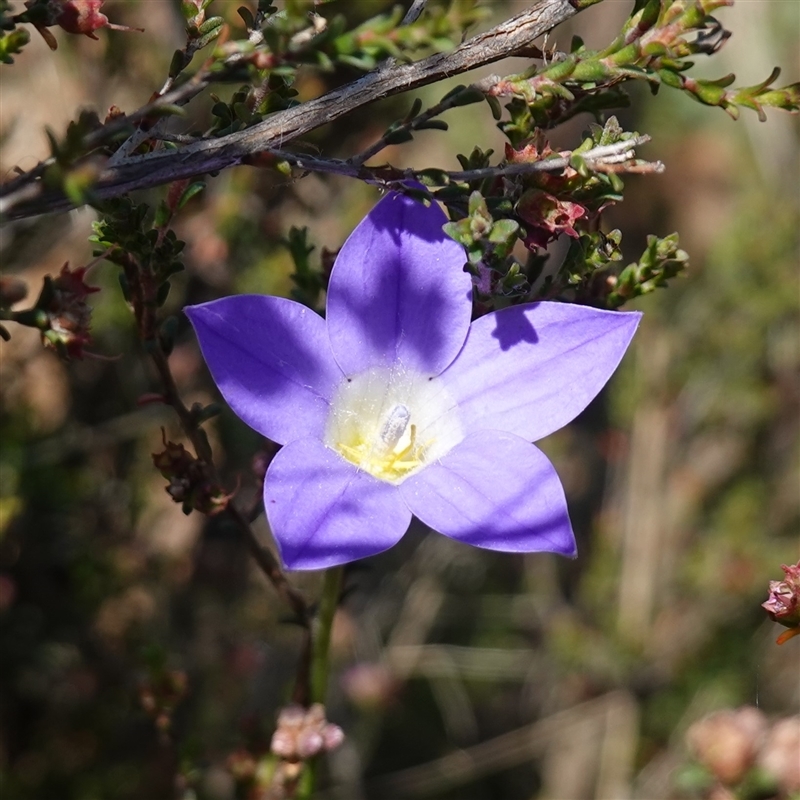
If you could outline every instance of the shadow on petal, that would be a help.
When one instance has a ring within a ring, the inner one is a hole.
[[[327,316],[332,350],[346,375],[353,375],[375,366],[391,367],[398,364],[422,374],[436,376],[455,358],[466,337],[471,314],[471,277],[462,269],[466,260],[463,249],[441,231],[447,218],[438,206],[427,208],[407,198],[391,194],[381,201],[359,225],[342,247],[332,273],[328,296]]]
[[[268,520],[285,565],[290,569],[319,569],[360,559],[386,550],[400,540],[410,524],[411,514],[395,486],[383,482],[360,470],[314,439],[300,439],[281,450],[270,465],[264,487],[264,499]]]
[[[252,428],[279,443],[310,435],[322,436],[329,411],[329,402],[342,377],[330,350],[325,322],[316,314],[298,303],[282,298],[242,294],[185,309],[197,333],[203,354],[218,388],[235,413]]]
[[[515,318],[508,314],[494,314],[496,326],[491,336],[499,341],[501,351],[507,351],[513,346],[524,343],[535,344],[539,343],[539,336],[531,320],[521,315]],[[529,304],[534,307],[537,304]]]

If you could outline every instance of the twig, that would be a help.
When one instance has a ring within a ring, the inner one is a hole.
[[[260,543],[248,522],[232,502],[224,510],[243,535],[251,554],[261,570],[272,584],[279,596],[290,606],[300,623],[308,629],[310,623],[310,612],[306,602],[300,593],[289,584],[274,555]],[[159,346],[155,345],[150,349],[151,358],[161,379],[165,402],[173,408],[178,416],[184,431],[192,443],[198,458],[206,463],[215,482],[219,482],[210,445],[204,431],[199,427],[193,414],[186,406],[180,396],[166,356]]]
[[[385,188],[394,188],[418,179],[414,169],[401,170],[388,164],[370,167],[347,161],[321,158],[279,150],[268,150],[269,155],[277,161],[284,161],[301,170],[333,174],[358,179]],[[640,135],[614,144],[599,146],[579,155],[591,169],[603,172],[661,172],[665,168],[661,162],[648,162],[635,159],[634,148],[649,141],[650,136]],[[502,165],[458,171],[439,171],[444,180],[441,184],[469,182],[500,177],[526,174],[536,172],[559,172],[571,165],[572,152],[564,156],[550,157],[537,161]]]
[[[91,191],[98,200],[116,197],[136,189],[148,188],[180,179],[213,172],[243,163],[246,158],[272,148],[279,148],[308,132],[342,117],[376,100],[418,88],[513,55],[527,46],[537,37],[569,18],[589,2],[585,0],[542,0],[538,4],[485,32],[471,38],[448,53],[436,54],[410,64],[383,64],[359,80],[300,105],[278,112],[252,127],[210,140],[205,140],[171,151],[161,151],[139,156],[115,167],[104,169]],[[61,192],[50,189],[40,180],[32,182],[27,173],[0,190],[0,213],[9,219],[22,218],[70,208],[72,203]],[[179,102],[189,94],[198,93],[215,78],[206,72],[166,95],[143,112],[142,108],[119,125],[122,130],[162,105]]]
[[[411,6],[406,13],[400,25],[409,25],[418,19],[425,7],[427,0],[414,0]]]

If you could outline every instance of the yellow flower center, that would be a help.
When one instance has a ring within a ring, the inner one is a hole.
[[[347,460],[379,479],[398,484],[428,464],[440,458],[464,437],[454,403],[441,381],[398,369],[372,368],[343,382],[333,400],[325,436],[325,444]]]

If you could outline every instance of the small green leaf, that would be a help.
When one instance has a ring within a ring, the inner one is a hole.
[[[12,65],[13,61],[12,55],[20,53],[22,49],[30,40],[30,34],[25,28],[18,28],[5,35],[0,36],[0,62]]]
[[[449,128],[448,123],[442,120],[432,119],[414,126],[418,130],[438,130],[447,131]]]
[[[222,31],[224,26],[224,19],[220,17],[212,17],[199,27],[199,31],[201,34],[195,41],[195,48],[200,49],[206,46],[211,42],[218,38]]]
[[[396,145],[408,142],[413,140],[413,136],[411,132],[404,128],[388,132],[383,137],[387,145]]]
[[[484,92],[474,87],[462,88],[462,89],[453,99],[453,107],[460,107],[484,101],[487,97]]]
[[[490,107],[491,112],[493,117],[496,121],[500,120],[502,116],[502,108],[500,102],[498,98],[492,95],[486,95],[485,98]]]
[[[445,94],[440,103],[446,103],[450,101],[457,95],[463,91],[467,88],[465,85],[458,85]]]
[[[418,171],[415,173],[416,177],[423,185],[430,186],[441,186],[449,183],[449,178],[446,171],[444,170],[433,168],[429,168]]]
[[[217,16],[209,18],[199,26],[198,32],[202,37],[221,28],[224,24],[224,18]]]
[[[188,186],[181,196],[180,200],[178,201],[177,208],[179,210],[183,208],[192,198],[201,192],[206,188],[206,183],[202,181],[197,181]]]
[[[171,216],[171,212],[167,204],[164,200],[161,200],[156,210],[153,224],[155,228],[161,228],[167,224]]]
[[[415,98],[412,104],[412,106],[405,118],[405,121],[409,121],[418,115],[422,107],[422,100],[419,98]]]
[[[508,219],[500,219],[494,223],[488,238],[491,243],[508,243],[516,238],[520,228],[519,223],[514,220]]]
[[[255,25],[255,20],[251,12],[247,7],[242,6],[237,9],[237,12],[243,21],[247,30],[252,31]]]
[[[177,77],[186,65],[186,53],[182,50],[176,50],[173,55],[170,64],[168,73],[169,77],[173,78]]]
[[[194,3],[184,0],[181,4],[181,12],[183,16],[187,21],[197,16],[198,12],[198,8]]]

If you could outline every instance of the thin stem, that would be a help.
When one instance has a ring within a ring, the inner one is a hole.
[[[344,570],[344,566],[330,567],[324,573],[322,591],[318,611],[298,667],[298,674],[293,698],[294,702],[309,706],[313,703],[325,704],[328,684],[330,663],[330,645],[335,614],[340,600]],[[318,758],[312,758],[306,762],[300,782],[293,797],[297,800],[311,800],[316,783]]]
[[[334,616],[340,599],[344,568],[340,566],[327,569],[324,574],[322,594],[317,617],[314,626],[311,656],[311,702],[324,703],[326,698],[330,663],[329,653]]]
[[[385,188],[393,188],[418,179],[413,169],[402,170],[387,164],[373,167],[340,160],[318,158],[314,156],[270,149],[268,153],[277,160],[284,161],[297,168],[309,172],[329,173],[358,179]],[[650,136],[640,135],[609,145],[598,146],[579,155],[591,169],[601,171],[630,172],[662,172],[664,167],[660,162],[648,162],[635,159],[634,148],[649,141]],[[462,183],[537,172],[560,172],[568,167],[573,153],[569,152],[564,156],[550,157],[531,162],[507,164],[460,171],[438,171],[442,178],[440,187],[451,183]]]
[[[247,520],[234,504],[230,502],[224,511],[243,535],[249,551],[260,568],[281,598],[293,611],[301,625],[309,627],[309,612],[307,604],[300,593],[289,583],[273,553],[261,544]],[[207,464],[215,481],[219,482],[213,460],[211,448],[207,437],[192,413],[183,402],[180,396],[166,357],[160,347],[154,346],[150,351],[152,360],[161,378],[165,402],[174,409],[180,420],[182,428],[191,441],[198,457]]]

